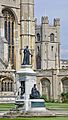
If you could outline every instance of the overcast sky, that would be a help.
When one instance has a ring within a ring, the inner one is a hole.
[[[58,18],[58,16],[61,20],[61,32],[60,30],[61,34],[61,58],[63,58],[68,59],[68,0],[35,0],[35,17],[39,18],[38,19],[39,24],[41,20],[40,20],[42,16],[48,16],[49,18],[49,23],[52,24],[53,24],[53,20],[54,18]]]

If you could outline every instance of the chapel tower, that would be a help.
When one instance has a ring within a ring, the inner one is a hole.
[[[42,17],[41,21],[41,25],[39,27],[36,23],[36,32],[35,30],[36,34],[36,65],[37,69],[44,69],[42,70],[47,69],[56,69],[60,68],[60,19],[58,18],[54,19],[53,25],[50,25],[49,22],[47,15],[46,17]]]

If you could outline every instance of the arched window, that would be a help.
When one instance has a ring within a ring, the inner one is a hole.
[[[6,80],[2,80],[1,89],[2,87],[1,91],[4,92],[2,91],[7,92],[13,92],[13,80],[5,79]]]
[[[37,41],[40,41],[40,35],[41,34],[37,33]]]
[[[10,85],[11,87],[10,91],[13,91],[13,83],[11,81]]]
[[[5,83],[5,92],[6,90],[6,81]]]
[[[54,42],[54,34],[52,32],[50,35],[50,42]]]
[[[10,85],[8,81],[7,86],[9,92],[9,85]]]
[[[8,42],[8,60],[9,62],[9,59],[14,66],[14,26],[15,18],[11,10],[9,8],[9,11],[7,7],[6,9],[2,10],[2,11],[4,18],[4,29],[5,37]]]

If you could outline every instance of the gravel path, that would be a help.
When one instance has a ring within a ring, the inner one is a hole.
[[[68,116],[68,111],[58,110],[48,110],[44,111],[40,112],[42,111],[38,112],[39,111],[30,112],[32,111],[27,112],[23,112],[21,111],[16,114],[16,111],[12,111],[11,113],[12,113],[12,117],[22,117],[26,116],[26,117],[39,116],[46,116],[44,117],[50,116],[48,117],[55,116]],[[6,111],[0,111],[0,117],[4,116],[5,117],[11,117],[11,114],[7,112],[8,111],[4,112]],[[7,113],[8,113],[8,114],[7,115]]]

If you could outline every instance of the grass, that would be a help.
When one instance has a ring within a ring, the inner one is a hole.
[[[68,110],[68,103],[44,103],[46,104],[46,108],[51,109],[59,109],[60,110],[61,109]],[[0,111],[8,111],[13,108],[15,108],[15,105],[13,104],[0,104]]]
[[[0,120],[68,120],[68,117],[35,117],[31,118],[11,118],[13,119],[7,118],[0,118]],[[46,103],[46,107],[50,109],[61,109],[59,108],[66,110],[68,110],[68,104],[66,103]],[[16,107],[15,106],[14,104],[0,104],[0,111],[5,111],[9,110]]]
[[[13,108],[15,108],[15,105],[13,104],[9,104],[5,103],[7,104],[0,104],[0,111],[8,111]]]
[[[68,110],[68,103],[46,103],[46,107],[49,109],[61,109]]]
[[[0,120],[68,120],[68,117],[51,117],[47,118],[41,117],[42,118],[38,117],[33,117],[35,118],[12,118],[14,119],[6,118],[1,118]]]

